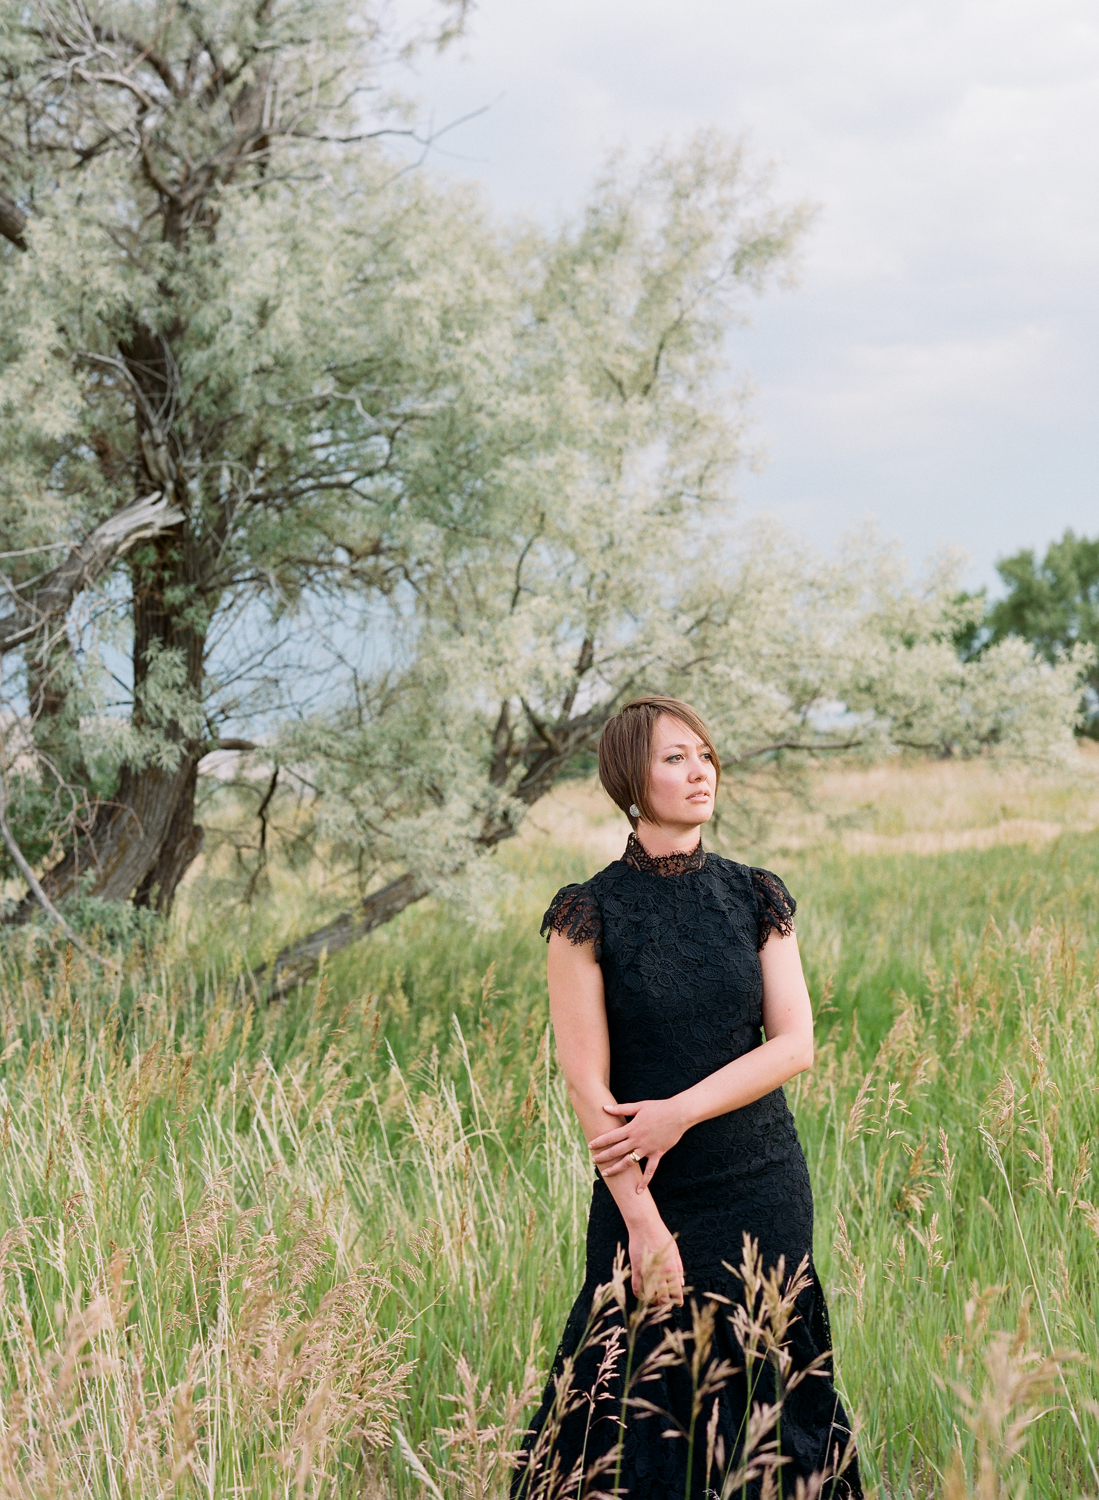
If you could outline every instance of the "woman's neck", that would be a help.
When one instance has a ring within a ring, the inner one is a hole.
[[[634,833],[648,854],[656,858],[664,858],[671,855],[691,853],[701,842],[701,825],[659,825],[640,820]]]

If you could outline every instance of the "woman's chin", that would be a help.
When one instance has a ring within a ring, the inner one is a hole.
[[[707,822],[711,819],[713,811],[713,801],[702,804],[688,804],[683,821],[690,825],[700,825]]]

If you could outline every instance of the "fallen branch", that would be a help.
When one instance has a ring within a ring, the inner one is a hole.
[[[184,519],[182,512],[158,492],[133,502],[115,513],[89,533],[48,576],[29,598],[20,598],[17,588],[8,581],[7,589],[14,602],[10,613],[0,618],[0,655],[14,649],[29,639],[46,623],[64,616],[79,593],[98,582],[117,559],[139,541],[150,539],[178,524]]]
[[[280,998],[292,988],[308,979],[316,970],[323,954],[338,953],[428,894],[430,886],[419,876],[409,871],[365,899],[355,910],[343,912],[327,925],[282,948],[270,968],[268,999]],[[569,721],[546,724],[527,707],[528,718],[535,732],[522,750],[526,773],[513,795],[528,806],[539,799],[554,783],[563,765],[579,750],[592,743],[611,711],[605,706]],[[838,751],[860,747],[863,740],[803,742],[789,739],[753,749],[736,758],[738,763],[783,749],[811,752]],[[475,843],[487,851],[518,832],[519,825],[506,815],[485,827]],[[250,748],[250,742],[220,741],[219,748]],[[498,738],[507,727],[504,715],[498,725]],[[501,780],[506,769],[505,757],[501,757]],[[260,976],[269,968],[265,964],[255,971]]]
[[[323,953],[335,954],[399,914],[402,910],[429,894],[430,884],[414,872],[407,872],[368,897],[353,911],[343,912],[329,924],[283,948],[272,963],[267,997],[276,999],[314,974]],[[528,718],[534,732],[519,752],[525,773],[513,792],[515,799],[529,807],[551,788],[563,767],[578,750],[591,747],[612,709],[607,705],[576,717],[547,724],[527,708]],[[476,847],[488,851],[519,832],[519,824],[506,814],[488,822],[475,840]],[[493,771],[494,784],[501,785],[510,772],[507,755],[502,753]],[[502,712],[497,733],[498,739],[505,740],[508,716]],[[221,741],[222,747],[249,742]],[[256,970],[257,975],[265,973],[267,965]]]
[[[316,969],[324,953],[331,955],[343,950],[427,895],[430,888],[416,873],[408,872],[365,898],[354,910],[343,912],[328,924],[280,950],[272,965],[268,993],[268,999],[280,998],[296,985],[305,981]],[[268,965],[262,965],[254,972],[259,976],[267,970]]]

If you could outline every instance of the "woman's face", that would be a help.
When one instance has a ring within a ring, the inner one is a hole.
[[[710,752],[703,741],[682,722],[668,715],[661,715],[655,727],[649,786],[649,801],[656,823],[665,827],[690,827],[705,823],[712,816],[716,786],[716,773]]]

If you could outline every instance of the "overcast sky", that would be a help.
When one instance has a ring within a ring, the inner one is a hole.
[[[918,563],[941,544],[961,545],[972,558],[968,581],[995,583],[995,559],[1022,546],[1040,547],[1067,527],[1099,534],[1099,9],[1095,0],[756,0],[479,0],[468,38],[442,57],[421,59],[411,86],[440,125],[487,104],[486,114],[452,132],[431,159],[434,169],[481,179],[498,208],[552,220],[578,206],[608,149],[627,142],[639,150],[710,124],[749,138],[758,159],[775,161],[777,196],[821,205],[802,255],[799,288],[766,294],[732,347],[735,364],[755,376],[754,432],[769,456],[764,471],[741,476],[745,510],[770,512],[804,538],[824,548],[871,518]]]

